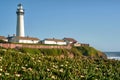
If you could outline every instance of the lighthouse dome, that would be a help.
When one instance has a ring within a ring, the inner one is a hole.
[[[21,3],[19,4],[18,5],[18,9],[23,9],[23,7]]]

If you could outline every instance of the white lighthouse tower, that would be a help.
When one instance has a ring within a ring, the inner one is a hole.
[[[20,37],[24,37],[25,36],[24,31],[24,10],[22,4],[18,4],[18,7],[16,12],[17,16],[17,25],[16,32],[16,36]]]
[[[12,42],[21,43],[33,43],[31,44],[35,43],[34,44],[39,42],[39,39],[34,37],[27,37],[29,36],[25,37],[24,28],[24,10],[22,4],[18,4],[18,7],[16,12],[17,16],[17,20],[16,33],[16,37],[15,35],[11,36],[8,36],[8,42]]]

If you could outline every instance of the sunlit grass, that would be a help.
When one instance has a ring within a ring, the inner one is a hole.
[[[114,60],[109,60],[101,58],[94,58],[83,56],[77,56],[73,58],[66,57],[62,58],[56,57],[58,56],[53,56],[40,53],[35,54],[27,52],[20,52],[19,50],[9,49],[0,49],[0,79],[3,80],[12,80],[16,79],[21,80],[19,79],[28,80],[119,80],[120,78],[120,61]]]

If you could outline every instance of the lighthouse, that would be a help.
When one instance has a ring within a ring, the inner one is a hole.
[[[16,37],[15,35],[6,37],[8,38],[8,42],[22,43],[30,43],[34,44],[39,42],[40,40],[38,38],[32,37],[28,37],[30,36],[25,37],[24,28],[24,10],[22,4],[18,4],[16,13],[17,15],[17,20],[16,33]]]
[[[17,11],[16,10],[17,17],[17,21],[16,32],[16,36],[20,37],[24,37],[25,36],[24,29],[24,10],[22,4],[18,4]]]

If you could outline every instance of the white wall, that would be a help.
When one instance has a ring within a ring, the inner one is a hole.
[[[67,45],[67,43],[65,42],[58,42],[55,44],[62,45]]]
[[[4,39],[2,40],[8,42],[8,39]]]
[[[22,43],[38,43],[40,41],[38,40],[20,40],[17,42]]]
[[[11,38],[9,41],[11,42],[24,43],[38,43],[40,41],[38,40],[25,40],[19,39],[16,37]]]
[[[56,42],[54,41],[50,41],[44,40],[44,42],[42,43],[47,44],[56,44]]]
[[[46,44],[53,44],[62,45],[66,45],[68,43],[64,42],[60,42],[52,41],[44,40],[43,43]]]

